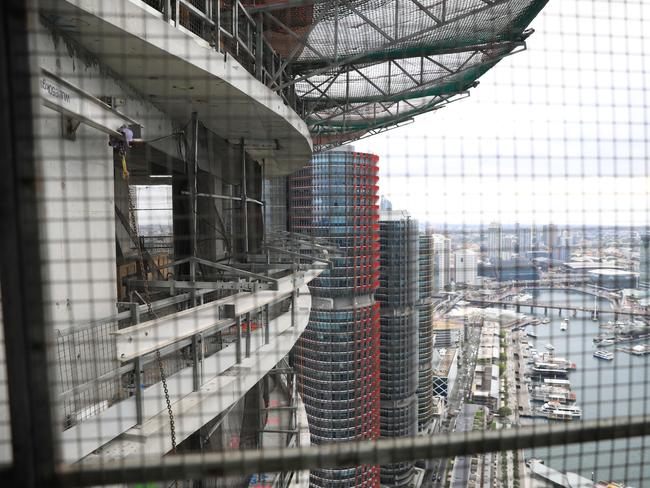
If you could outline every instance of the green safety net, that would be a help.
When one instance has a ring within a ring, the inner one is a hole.
[[[384,59],[388,57],[409,57],[416,53],[431,54],[443,51],[507,40],[515,40],[545,5],[548,0],[436,0],[432,1],[400,0],[355,0],[345,1],[326,0],[315,2],[313,15],[313,26],[305,37],[307,45],[294,62],[295,68],[310,68],[337,60],[361,56],[373,59]]]
[[[254,5],[274,6],[265,15],[265,36],[284,59],[285,68],[292,74],[292,89],[301,104],[303,115],[311,130],[317,151],[349,142],[379,130],[384,130],[453,101],[477,84],[478,78],[506,56],[523,49],[529,32],[526,28],[549,0],[320,0],[314,1],[268,0]]]

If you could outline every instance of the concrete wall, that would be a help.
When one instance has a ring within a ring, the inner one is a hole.
[[[57,112],[39,104],[37,118],[39,168],[41,184],[41,217],[43,224],[43,257],[45,262],[47,315],[54,328],[61,329],[115,314],[116,288],[116,235],[123,248],[129,247],[129,239],[121,224],[115,220],[115,203],[124,211],[128,208],[126,183],[121,179],[121,170],[108,143],[108,135],[81,123],[76,133],[76,141],[62,138],[62,116]],[[110,97],[117,102],[117,110],[141,124],[143,140],[155,141],[149,145],[156,151],[130,151],[127,157],[132,183],[145,184],[153,166],[164,166],[178,174],[185,171],[184,159],[188,159],[193,134],[187,120],[174,120],[108,68],[90,52],[47,24],[41,22],[40,30],[33,40],[38,56],[38,65],[96,97]],[[238,195],[241,178],[241,154],[239,146],[228,143],[199,124],[198,139],[199,192]],[[222,258],[231,244],[239,249],[243,248],[238,202],[199,198],[198,209],[200,214],[198,242],[199,256],[213,260]],[[249,197],[261,199],[261,170],[259,164],[246,155]],[[257,205],[249,204],[249,248],[255,249],[261,237],[262,213]],[[180,205],[178,214],[187,221],[188,211],[184,205]],[[183,202],[188,197],[175,193],[175,203]],[[187,189],[184,181],[178,191]],[[186,131],[183,138],[177,134],[182,130]]]
[[[115,314],[116,296],[115,241],[116,234],[113,149],[108,146],[108,135],[81,123],[76,133],[76,141],[62,138],[62,118],[60,113],[38,104],[36,128],[39,144],[37,148],[40,185],[40,215],[42,226],[46,316],[55,329],[65,329],[73,324],[86,322]],[[147,137],[155,138],[173,132],[173,122],[122,81],[116,78],[87,52],[42,25],[42,29],[34,38],[35,50],[38,54],[38,66],[56,74],[94,96],[121,97],[123,104],[119,110],[145,126]]]

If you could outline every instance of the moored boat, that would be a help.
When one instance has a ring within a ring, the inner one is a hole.
[[[582,413],[581,408],[574,405],[563,405],[556,401],[548,401],[538,410],[549,419],[554,420],[573,420],[581,417]]]
[[[614,359],[614,353],[610,351],[602,350],[598,350],[593,353],[594,357],[605,360],[610,361]]]

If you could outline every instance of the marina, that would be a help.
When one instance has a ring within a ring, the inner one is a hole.
[[[649,407],[647,400],[631,401],[639,395],[628,385],[630,374],[646,375],[650,370],[650,354],[631,353],[635,342],[617,345],[605,343],[605,347],[598,348],[592,339],[600,334],[613,339],[618,325],[618,330],[631,322],[643,332],[641,325],[632,320],[617,320],[613,313],[604,313],[609,304],[604,300],[599,300],[599,322],[594,322],[589,311],[579,311],[576,317],[571,319],[567,332],[560,330],[564,316],[550,310],[544,317],[544,307],[537,308],[539,316],[549,320],[548,326],[527,327],[524,334],[533,329],[537,336],[526,350],[530,360],[534,346],[546,353],[544,346],[548,342],[554,346],[553,355],[564,357],[577,363],[578,370],[564,378],[545,378],[535,384],[528,383],[531,392],[535,386],[555,386],[568,389],[576,393],[576,402],[582,410],[581,420],[592,420],[602,417],[604,412],[623,412],[633,415],[643,414]],[[597,443],[604,453],[581,461],[579,457],[580,446],[575,445],[531,449],[526,451],[527,456],[541,458],[551,462],[563,459],[563,469],[588,477],[595,471],[600,479],[626,479],[634,486],[640,486],[636,480],[650,477],[650,463],[625,471],[625,453],[631,449],[639,453],[645,452],[643,437],[629,440],[618,440],[608,445]],[[579,292],[565,291],[541,290],[535,293],[535,300],[542,303],[554,303],[557,307],[565,306],[579,308],[593,303],[593,299]],[[615,360],[605,360],[593,356],[594,352],[601,349],[615,354]],[[529,422],[558,422],[532,412]],[[534,406],[540,403],[529,394],[528,398]],[[607,391],[599,387],[603,384],[612,385]],[[609,463],[614,465],[606,471],[601,467]],[[636,344],[649,342],[640,340]],[[616,354],[619,350],[627,354]]]

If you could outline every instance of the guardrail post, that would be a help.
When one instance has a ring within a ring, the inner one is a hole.
[[[198,334],[194,334],[192,337],[192,350],[193,372],[193,391],[198,391],[201,385],[200,373],[199,368],[200,367],[199,360],[199,347],[200,343]]]
[[[221,0],[216,0],[216,9],[214,9],[215,14],[214,19],[216,26],[216,46],[217,52],[221,52]]]
[[[166,0],[163,9],[163,17],[166,22],[170,21],[171,15],[171,0]]]
[[[142,357],[138,356],[134,362],[134,376],[135,390],[136,412],[136,423],[138,427],[141,427],[144,421],[143,402],[143,366]],[[139,304],[135,303],[131,303],[130,308],[133,325],[139,324],[140,320]]]
[[[255,51],[255,75],[258,80],[261,80],[262,76],[263,62],[263,15],[261,14],[256,17],[256,28],[255,32],[256,36]]]
[[[129,307],[132,319],[132,325],[138,324],[140,321],[140,315],[139,306],[137,303],[131,302],[130,304],[129,302]]]
[[[136,423],[138,427],[141,427],[144,421],[143,402],[143,390],[144,386],[143,381],[143,366],[142,357],[137,357],[134,362],[134,372],[135,374],[134,379],[136,390],[135,389],[136,405]]]
[[[247,322],[246,333],[245,340],[246,338],[245,347],[245,354],[248,359],[251,355],[251,325],[252,313],[248,311],[247,316]]]
[[[265,325],[264,336],[264,340],[265,344],[269,344],[270,342],[270,321],[269,306],[268,304],[264,306],[264,318],[263,318]]]
[[[242,362],[241,339],[242,339],[241,334],[241,329],[242,325],[241,316],[236,317],[236,361],[238,364]]]

